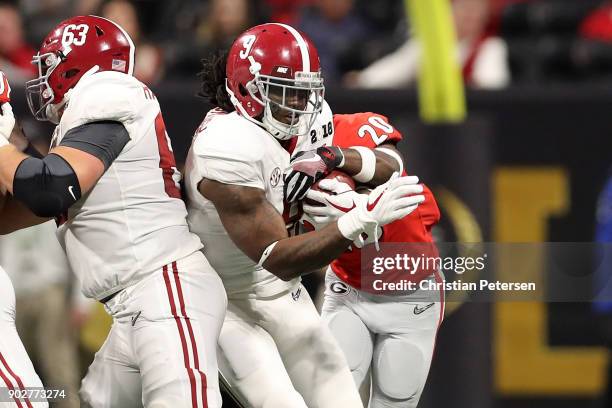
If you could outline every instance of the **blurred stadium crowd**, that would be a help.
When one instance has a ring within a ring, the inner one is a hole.
[[[259,22],[276,21],[292,24],[310,35],[319,49],[327,84],[367,88],[394,88],[412,85],[416,76],[419,57],[419,45],[410,38],[410,27],[405,18],[404,2],[400,0],[174,0],[34,0],[4,1],[0,3],[0,66],[14,82],[21,83],[35,74],[29,60],[45,34],[60,20],[76,14],[97,14],[118,22],[130,33],[138,48],[136,74],[142,81],[153,85],[164,79],[193,79],[201,57],[214,50],[228,47],[239,32]],[[459,46],[457,53],[462,64],[465,83],[478,88],[502,88],[511,82],[572,81],[608,78],[612,62],[612,2],[599,0],[453,0],[453,9]]]

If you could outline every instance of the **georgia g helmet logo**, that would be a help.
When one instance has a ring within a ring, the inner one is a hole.
[[[340,295],[345,295],[349,292],[349,288],[348,287],[344,282],[337,281],[332,283],[331,282],[330,289],[332,293]]]

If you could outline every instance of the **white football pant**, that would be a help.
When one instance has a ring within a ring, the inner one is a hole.
[[[219,341],[219,363],[221,372],[235,394],[239,394],[241,400],[246,400],[249,408],[354,408],[363,406],[341,350],[318,313],[306,289],[301,284],[292,291],[286,291],[272,298],[230,299],[227,313]]]
[[[11,282],[5,271],[0,267],[0,408],[39,408],[48,407],[48,403],[44,399],[44,393],[36,392],[42,390],[42,382],[36,373],[16,330],[15,323],[15,293]],[[30,395],[35,398],[8,398],[15,396],[15,392],[26,396]]]
[[[392,296],[377,296],[357,290],[342,282],[329,268],[326,275],[326,288],[322,315],[337,340],[345,355],[356,384],[360,389],[370,379],[367,373],[371,373],[371,382],[369,408],[411,408],[416,407],[426,382],[434,350],[437,331],[443,318],[444,293],[436,294],[434,299],[431,292],[429,301],[412,301],[408,298],[399,299]]]
[[[113,318],[112,328],[102,348],[97,352],[94,360],[82,382],[81,392],[82,406],[96,408],[127,408],[144,406],[148,408],[221,408],[221,397],[218,383],[216,345],[225,313],[227,300],[221,280],[202,254],[197,252],[184,259],[170,264],[136,284],[125,289],[105,304],[105,308]]]

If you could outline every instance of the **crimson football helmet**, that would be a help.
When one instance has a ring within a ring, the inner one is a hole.
[[[245,118],[263,127],[278,139],[286,139],[307,134],[317,116],[321,112],[324,95],[324,88],[318,53],[314,45],[310,39],[290,26],[277,23],[269,23],[256,26],[242,33],[232,45],[228,54],[226,69],[226,89],[236,110]]]
[[[115,71],[133,75],[135,47],[129,35],[118,25],[109,20],[91,15],[73,17],[62,22],[50,32],[44,40],[40,49],[31,62],[38,66],[38,78],[26,82],[26,95],[30,109],[37,120],[49,120],[55,123],[59,122],[59,111],[67,101],[67,94],[83,76],[100,71]]]

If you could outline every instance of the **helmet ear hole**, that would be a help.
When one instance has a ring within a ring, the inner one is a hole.
[[[64,78],[69,79],[77,75],[80,71],[79,69],[71,69],[67,71],[63,74],[63,76]]]
[[[240,94],[244,97],[248,96],[248,92],[245,87],[241,84],[239,84],[239,90]]]

